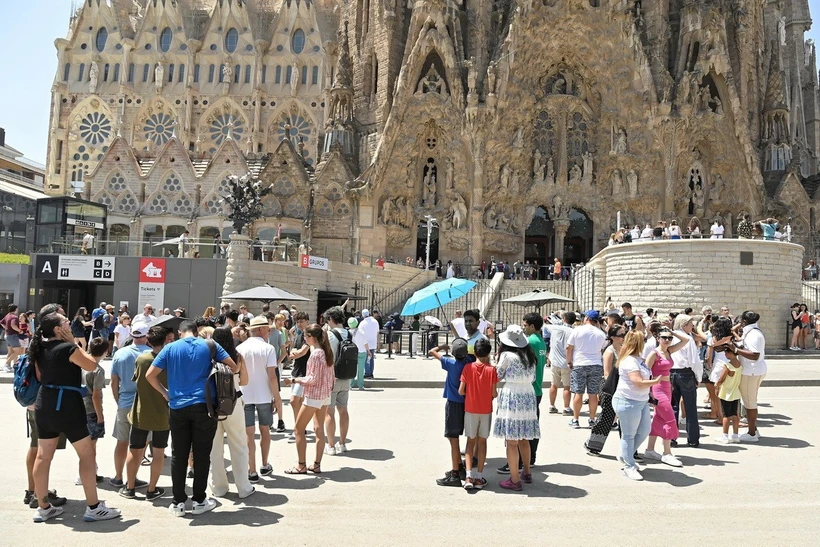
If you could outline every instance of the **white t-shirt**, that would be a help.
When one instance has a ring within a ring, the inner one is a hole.
[[[709,379],[714,383],[719,379],[726,365],[729,361],[726,357],[724,352],[718,352],[712,351],[712,370]],[[714,339],[710,334],[707,340],[707,346],[714,348]]]
[[[131,327],[120,324],[118,324],[114,331],[115,335],[119,335],[117,347],[123,347],[130,337]]]
[[[268,368],[277,368],[277,360],[276,349],[260,337],[250,337],[236,348],[238,353],[243,357],[248,373],[248,384],[241,387],[244,404],[270,404],[273,399],[268,373]]]
[[[620,397],[636,401],[648,401],[650,387],[636,387],[629,378],[629,373],[639,371],[642,379],[646,380],[651,377],[651,372],[645,365],[644,360],[639,360],[632,356],[628,356],[621,360],[618,367],[619,375],[619,381],[615,392],[614,397]]]
[[[331,328],[333,329],[328,328],[327,334],[329,343],[333,356],[334,362],[341,342],[337,336],[341,337],[342,341],[347,339],[350,335],[348,331],[341,327]]]
[[[652,228],[647,226],[642,231],[640,237],[640,239],[647,239],[647,240],[652,238],[653,232]]]
[[[134,324],[140,323],[146,325],[150,327],[152,323],[156,321],[156,317],[152,315],[146,315],[141,313],[136,315],[132,318],[132,329]]]
[[[634,241],[641,237],[641,232],[639,228],[638,227],[634,227],[630,232],[630,235]]]
[[[574,350],[572,355],[573,367],[591,366],[595,365],[602,366],[602,353],[606,345],[606,335],[600,328],[587,324],[573,329],[566,342],[566,346],[573,346]]]
[[[367,341],[370,346],[371,350],[376,350],[378,346],[379,325],[376,319],[371,316],[363,319],[358,328],[364,331]]]
[[[758,327],[756,323],[743,328],[743,348],[752,352],[759,353],[758,359],[754,361],[739,355],[739,359],[742,365],[742,376],[764,376],[767,372],[767,364],[765,360],[765,339],[762,332]]]
[[[565,324],[559,325],[545,325],[550,334],[550,350],[548,358],[552,367],[564,369],[567,368],[566,357],[566,350],[567,340],[573,329]]]
[[[711,226],[711,238],[716,239],[723,238],[725,230],[724,226],[719,225],[716,223]]]
[[[648,339],[646,340],[642,354],[642,357],[645,361],[651,353],[657,348],[657,340],[654,336],[650,335]]]
[[[367,351],[366,347],[367,339],[364,330],[361,328],[357,328],[352,331],[352,340],[356,345],[359,352],[363,353]]]
[[[681,235],[679,226],[675,225],[673,225],[668,228],[670,237],[671,236],[679,236]]]

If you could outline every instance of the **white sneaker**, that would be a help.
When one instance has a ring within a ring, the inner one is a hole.
[[[58,516],[63,513],[63,508],[50,505],[48,509],[43,509],[38,507],[35,512],[33,519],[34,522],[44,522],[49,519]]]
[[[637,467],[624,467],[623,472],[624,476],[634,481],[642,481],[643,478]]]
[[[739,437],[739,442],[755,443],[759,442],[759,434],[757,431],[753,436],[748,433],[741,434]]]
[[[74,483],[76,487],[77,486],[82,486],[82,479],[79,477],[78,476]]]
[[[192,515],[199,515],[205,513],[214,509],[217,505],[216,501],[210,498],[207,498],[200,503],[194,502],[192,509]]]
[[[736,444],[736,443],[740,443],[740,438],[738,434],[733,434],[729,439],[729,443]]]
[[[290,443],[294,443],[296,442],[296,438],[294,433],[291,433],[287,438],[287,442]]]
[[[87,506],[82,520],[88,522],[108,520],[118,518],[121,514],[120,510],[113,508],[108,508],[104,502],[100,501],[96,509],[92,509]]]
[[[326,446],[324,449],[324,454],[331,455],[336,455],[337,451],[335,447],[331,446]]]
[[[173,503],[169,507],[169,512],[174,516],[179,517],[183,517],[185,514],[185,503],[181,503],[177,504]]]
[[[649,460],[662,461],[662,455],[654,450],[646,450],[643,456],[645,460]]]
[[[664,454],[661,459],[662,463],[669,465],[673,467],[683,467],[683,464],[674,455],[670,454]]]
[[[730,439],[728,435],[727,434],[723,434],[717,438],[716,437],[715,442],[722,444],[728,444],[730,443]]]
[[[338,455],[349,451],[349,450],[345,444],[340,444],[342,443],[337,442],[335,446],[336,454]]]
[[[4,365],[2,369],[3,372],[7,373],[11,373],[15,370],[13,368],[7,365]]]

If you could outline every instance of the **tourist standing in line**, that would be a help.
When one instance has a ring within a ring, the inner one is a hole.
[[[354,317],[348,318],[348,326],[352,331],[352,340],[357,346],[358,354],[357,373],[356,378],[350,380],[351,389],[356,386],[360,391],[364,389],[364,372],[370,349],[365,332],[360,326],[358,320]]]
[[[604,381],[602,385],[599,404],[601,411],[600,418],[592,428],[590,435],[584,446],[588,454],[598,456],[602,450],[615,421],[616,414],[612,406],[612,399],[618,384],[618,372],[616,365],[627,330],[624,325],[615,325],[609,328],[607,337],[610,342],[603,355]]]
[[[765,358],[765,338],[758,325],[760,317],[758,313],[751,311],[744,311],[741,317],[742,334],[740,341],[741,345],[737,352],[742,368],[740,387],[741,398],[746,411],[748,426],[748,432],[739,436],[742,442],[758,442],[760,437],[757,422],[758,413],[757,406],[758,391],[767,373],[767,364]]]
[[[375,362],[375,355],[378,348],[378,340],[380,328],[379,324],[376,318],[372,317],[368,309],[362,309],[362,320],[358,327],[364,331],[369,347],[369,358],[366,363],[364,379],[373,379]]]
[[[331,394],[324,425],[328,444],[325,450],[325,454],[338,455],[348,451],[346,444],[347,435],[349,428],[349,417],[348,406],[350,390],[350,379],[340,379],[336,378]],[[344,327],[344,310],[339,306],[328,309],[324,314],[327,327],[326,333],[328,338],[334,364],[339,354],[342,342],[349,339],[350,334]],[[336,425],[335,414],[338,410],[339,417],[339,443],[336,442]]]
[[[464,488],[468,490],[473,489],[483,489],[488,481],[483,477],[487,448],[486,441],[490,434],[492,414],[492,402],[497,396],[498,375],[496,369],[490,364],[490,353],[492,348],[489,340],[482,339],[476,342],[475,349],[477,361],[465,365],[462,371],[458,393],[465,397],[465,434],[467,438],[465,454],[470,455],[465,458],[466,476]],[[477,469],[473,469],[473,453],[477,454]]]
[[[535,371],[537,360],[521,327],[513,324],[498,336],[500,347],[497,368],[498,379],[504,382],[498,396],[496,419],[493,429],[493,436],[505,439],[506,445],[507,462],[511,477],[500,482],[499,486],[505,489],[520,491],[523,487],[521,481],[532,483],[530,460],[530,440],[540,438],[540,427],[537,415],[537,401],[532,384],[535,379]],[[519,475],[518,460],[523,462],[523,470]]]
[[[692,334],[693,326],[693,318],[686,314],[680,314],[675,317],[673,334],[680,340],[688,339],[684,347],[671,354],[674,363],[670,375],[672,391],[672,405],[676,420],[678,420],[680,411],[680,400],[683,399],[686,417],[687,445],[696,449],[699,445],[700,433],[698,421],[697,396],[697,389],[703,375],[703,364],[701,360]],[[677,446],[677,440],[671,440],[671,446]]]
[[[566,361],[566,342],[576,321],[576,314],[570,311],[563,314],[562,323],[558,325],[545,325],[550,334],[550,346],[548,362],[552,372],[552,379],[549,390],[550,414],[556,414],[560,413],[555,404],[559,387],[563,389],[563,416],[569,416],[573,413],[570,407],[570,399],[571,395],[570,388],[570,371]]]
[[[603,375],[602,353],[606,345],[606,335],[598,325],[600,317],[596,309],[585,312],[584,324],[572,330],[567,340],[566,355],[567,364],[571,371],[571,382],[573,417],[569,425],[576,429],[580,428],[579,421],[584,391],[589,397],[589,425],[591,429],[594,425]]]
[[[740,442],[739,433],[739,409],[741,373],[742,365],[737,358],[737,348],[733,342],[732,325],[724,319],[720,319],[712,328],[712,339],[713,345],[711,349],[715,356],[720,355],[725,361],[715,379],[715,384],[719,396],[722,418],[723,433],[720,437],[716,438],[716,442],[723,444]],[[729,425],[733,426],[733,434],[729,436]]]
[[[671,441],[678,438],[679,433],[676,417],[672,407],[672,389],[670,381],[663,381],[651,387],[651,392],[656,401],[655,406],[655,412],[651,425],[647,448],[644,454],[644,459],[658,460],[665,464],[675,467],[682,467],[682,463],[671,453]],[[658,335],[659,347],[649,355],[646,361],[646,365],[655,377],[669,377],[673,365],[672,354],[686,347],[691,339],[678,331],[674,332],[663,328]],[[654,450],[656,441],[659,436],[662,440],[663,446],[663,454],[659,454]],[[675,337],[677,342],[673,344]]]
[[[306,341],[305,331],[309,325],[309,315],[305,312],[298,312],[294,314],[295,325],[294,328],[294,343],[290,355],[292,361],[291,378],[294,379],[300,377],[305,376],[307,369],[307,365],[310,355],[311,347]],[[291,385],[291,394],[290,403],[294,416],[294,423],[296,422],[304,399],[304,387],[301,383],[292,381],[286,385]],[[296,428],[295,425],[288,439],[289,442],[296,442]]]
[[[275,431],[281,433],[285,431],[285,424],[283,418],[283,404],[281,396],[281,381],[284,364],[288,354],[288,337],[286,329],[284,328],[286,317],[280,313],[274,315],[268,311],[265,315],[270,325],[270,334],[267,341],[272,345],[276,353],[278,363],[276,371],[277,385],[277,389],[273,394],[274,407],[277,418],[278,418],[276,428],[271,427],[271,431]]]
[[[239,367],[238,372],[233,375],[234,387],[239,395],[232,413],[223,420],[218,420],[210,456],[211,466],[210,483],[212,494],[218,497],[224,497],[229,489],[224,452],[224,440],[226,437],[230,455],[230,464],[239,499],[243,499],[254,493],[255,489],[251,484],[253,477],[249,471],[249,445],[247,441],[245,424],[246,416],[243,389],[248,385],[248,371],[242,354],[237,352],[231,330],[225,327],[221,327],[214,330],[212,342],[223,348]],[[263,430],[267,429],[269,435],[270,422]],[[261,341],[266,347],[270,347],[266,342]],[[262,318],[266,326],[268,320]]]
[[[428,354],[440,361],[441,368],[447,372],[443,396],[446,400],[445,407],[445,420],[444,435],[450,445],[451,469],[446,472],[444,477],[435,481],[440,486],[454,486],[461,487],[461,480],[466,480],[466,469],[462,463],[459,442],[459,437],[463,434],[465,414],[464,405],[464,395],[459,393],[460,379],[464,368],[469,361],[466,341],[461,338],[455,338],[449,348],[445,345],[434,348]],[[450,357],[439,352],[448,349],[452,352]]]
[[[530,348],[536,357],[535,375],[535,379],[532,385],[536,396],[536,415],[540,423],[540,404],[542,397],[542,388],[544,371],[547,355],[547,347],[541,334],[541,330],[543,326],[543,318],[537,313],[528,313],[523,317],[522,324],[522,328],[527,339]],[[535,465],[539,438],[534,438],[529,440],[530,450],[530,466]]]
[[[305,376],[285,380],[286,386],[292,383],[304,386],[304,403],[299,410],[294,428],[296,439],[298,462],[297,466],[285,471],[286,474],[305,474],[309,472],[320,475],[322,457],[325,444],[324,421],[335,381],[334,366],[330,345],[324,330],[317,324],[312,324],[305,331],[305,340],[311,348]],[[306,427],[313,418],[316,438],[316,450],[315,459],[312,465],[306,466]]]
[[[146,374],[148,381],[169,401],[172,444],[171,474],[173,494],[173,501],[169,508],[170,514],[180,517],[185,515],[188,496],[185,490],[188,457],[193,448],[193,501],[192,514],[197,515],[214,509],[217,502],[207,497],[206,490],[210,465],[210,455],[216,431],[216,420],[209,415],[206,403],[206,387],[212,367],[211,352],[206,341],[198,337],[195,321],[183,320],[178,328],[180,339],[164,347],[157,356]],[[216,344],[216,360],[228,366],[234,373],[239,373],[239,367],[222,347]],[[167,388],[159,382],[159,374],[167,369],[168,383]]]
[[[79,307],[71,324],[71,328],[75,343],[84,350],[87,346],[85,329],[92,326],[91,322],[87,320],[87,309],[84,307]]]
[[[651,429],[649,403],[650,387],[669,378],[660,376],[651,380],[651,371],[646,367],[642,357],[644,341],[643,335],[635,330],[626,334],[617,363],[619,377],[618,384],[612,399],[612,405],[618,417],[621,431],[621,452],[618,460],[624,464],[623,473],[627,478],[638,481],[643,480],[634,457],[637,447],[641,445],[648,435]]]

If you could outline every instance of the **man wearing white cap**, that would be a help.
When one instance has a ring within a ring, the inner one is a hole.
[[[362,320],[358,327],[364,332],[369,349],[369,358],[366,360],[364,378],[372,380],[374,372],[375,348],[378,348],[379,325],[376,319],[372,317],[368,309],[362,309]]]

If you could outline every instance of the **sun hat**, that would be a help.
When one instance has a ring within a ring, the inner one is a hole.
[[[269,322],[265,316],[260,315],[253,317],[250,321],[249,328],[269,327]]]
[[[520,325],[514,324],[510,324],[504,332],[499,335],[499,340],[505,345],[514,347],[523,348],[527,346],[529,342]]]
[[[359,324],[358,320],[354,317],[350,317],[347,322],[349,328],[357,328]]]

